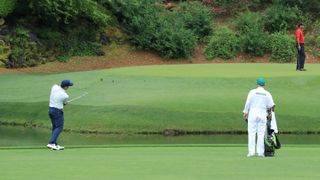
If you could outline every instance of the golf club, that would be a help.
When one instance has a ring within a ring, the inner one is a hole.
[[[84,92],[83,94],[68,101],[66,102],[68,103],[72,102],[81,98],[87,95],[88,93],[89,92]]]

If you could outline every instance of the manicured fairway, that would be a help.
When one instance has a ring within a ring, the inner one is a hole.
[[[90,93],[81,99],[72,103],[65,108],[66,129],[124,133],[141,132],[161,132],[165,129],[174,129],[190,131],[246,131],[246,125],[242,119],[242,111],[247,94],[250,89],[255,88],[255,80],[259,77],[265,77],[267,82],[266,88],[271,91],[277,105],[276,110],[279,126],[281,131],[305,132],[310,131],[320,131],[320,105],[319,101],[320,93],[320,64],[307,65],[308,71],[304,72],[296,72],[294,64],[202,64],[200,65],[171,65],[134,67],[93,71],[56,74],[8,75],[0,75],[1,88],[0,93],[0,121],[23,124],[33,124],[44,127],[50,127],[47,112],[49,91],[52,85],[59,82],[63,79],[71,79],[76,84],[68,92],[72,98],[86,92]]]
[[[153,180],[160,179],[175,180],[179,179],[183,180],[226,179],[235,179],[239,180],[252,179],[264,179],[268,180],[272,179],[277,180],[281,179],[300,180],[302,179],[315,180],[320,178],[319,164],[320,160],[319,152],[320,146],[301,146],[283,147],[274,158],[246,158],[246,147],[238,146],[230,146],[200,147],[198,145],[194,147],[159,147],[119,146],[99,148],[81,148],[67,149],[61,152],[44,149],[0,149],[0,159],[1,179],[7,180],[30,179],[36,180],[51,179],[93,179],[109,179],[116,180],[120,179],[141,180]]]

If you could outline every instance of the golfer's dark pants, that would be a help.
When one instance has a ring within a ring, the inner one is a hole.
[[[297,63],[296,70],[304,69],[305,57],[304,45],[302,44],[299,46],[301,47],[299,51],[298,44],[297,45],[297,53],[298,51],[297,56]]]
[[[49,116],[51,120],[52,124],[52,131],[51,138],[49,142],[49,144],[57,144],[57,140],[60,133],[62,132],[64,124],[64,118],[63,111],[59,109],[55,108],[49,107]]]

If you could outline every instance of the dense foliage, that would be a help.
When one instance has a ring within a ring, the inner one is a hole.
[[[287,62],[291,62],[295,57],[295,48],[294,50],[295,44],[294,37],[291,35],[286,34],[279,32],[272,34],[270,38],[271,42],[270,41],[271,49],[271,60],[277,62],[283,62],[281,63]]]
[[[66,28],[62,29],[48,28],[44,28],[36,31],[39,35],[39,37],[42,41],[46,48],[46,51],[51,52],[51,54],[55,54],[58,58],[58,60],[62,61],[66,61],[69,57],[76,56],[95,55],[98,50],[99,50],[100,46],[97,42],[95,29],[92,29],[88,23],[84,23],[79,25],[75,24],[71,24]]]
[[[8,14],[12,12],[16,4],[16,0],[1,0],[0,3],[0,17],[4,17],[8,15]]]
[[[45,0],[30,0],[30,6],[33,11],[41,18],[50,22],[53,20],[66,24],[68,24],[80,18],[86,18],[91,21],[95,24],[102,25],[107,25],[111,18],[111,17],[105,9],[94,0],[50,0],[51,1]]]
[[[177,18],[182,18],[181,22],[182,21],[185,25],[184,25],[186,29],[189,29],[193,31],[195,35],[196,35],[200,38],[203,38],[209,35],[212,31],[213,20],[213,16],[209,9],[204,7],[200,2],[184,2],[179,4],[177,8],[174,9]]]
[[[26,67],[35,66],[41,63],[45,63],[45,59],[41,54],[40,48],[39,44],[36,39],[33,38],[33,34],[28,31],[27,29],[21,27],[17,27],[19,28],[16,28],[11,37],[9,41],[12,49],[9,58],[9,62],[11,62],[6,65],[14,68],[21,67]]]
[[[238,13],[244,11],[251,9],[255,9],[260,8],[265,6],[265,4],[269,3],[270,0],[201,0],[203,3],[204,4],[212,9],[212,12],[216,15],[233,15]]]
[[[296,7],[287,7],[279,5],[274,5],[267,9],[264,14],[264,23],[265,29],[269,32],[274,32],[285,31],[295,27],[298,22],[302,21],[302,12]]]
[[[312,14],[314,18],[317,18],[320,14],[320,0],[274,0],[275,2],[276,3],[291,7],[297,7],[303,11],[303,12]]]
[[[67,61],[71,56],[103,55],[104,53],[101,49],[102,45],[118,43],[129,43],[138,48],[155,52],[163,57],[176,59],[191,57],[198,43],[208,43],[204,53],[210,59],[217,57],[227,59],[234,57],[238,51],[255,56],[260,56],[270,52],[272,60],[284,62],[290,61],[292,40],[287,34],[294,32],[298,22],[304,22],[306,26],[305,32],[306,36],[306,51],[320,57],[320,33],[316,30],[320,28],[317,21],[320,10],[320,0],[303,1],[299,0],[172,0],[168,1],[162,0],[22,0],[0,0],[0,60],[8,67],[24,67],[33,66],[53,60]],[[214,15],[226,16],[227,22],[222,21],[215,25],[217,32],[213,29]],[[220,23],[229,27],[219,27]],[[285,52],[280,51],[281,48],[286,48]],[[279,40],[273,40],[278,36]]]
[[[220,58],[225,59],[229,59],[235,57],[239,49],[238,45],[239,43],[238,39],[233,31],[226,27],[221,27],[216,30],[214,34],[210,39],[209,43],[204,53],[208,59]]]
[[[145,0],[139,1],[131,1],[127,0],[125,1],[115,1],[111,3],[113,11],[121,24],[125,27],[131,38],[131,42],[139,48],[152,50],[164,57],[173,58],[183,58],[191,56],[196,46],[197,40],[198,39],[208,35],[211,31],[212,18],[209,12],[205,7],[198,3],[183,3],[179,6],[173,9],[172,12],[166,9],[163,5],[150,1]]]
[[[51,59],[56,59],[64,61],[68,60],[71,56],[81,56],[98,54],[103,55],[104,53],[100,51],[99,36],[105,27],[106,27],[112,22],[112,15],[107,9],[95,0],[53,0],[49,1],[45,0],[18,0],[16,9],[13,13],[9,22],[15,26],[8,28],[0,29],[0,33],[7,39],[11,39],[10,43],[6,42],[12,49],[9,58],[3,58],[0,60],[10,67],[24,67],[33,66]],[[29,41],[25,34],[31,34],[36,41]],[[37,56],[24,52],[31,50],[38,54]]]
[[[314,56],[319,58],[320,56],[320,21],[317,21],[313,23],[313,27],[312,28],[313,30],[309,32],[307,36],[308,36],[305,40],[307,45],[306,48],[307,52],[308,51]]]
[[[238,32],[240,43],[241,48],[243,52],[256,56],[263,56],[266,50],[267,44],[266,39],[267,41],[267,35],[264,31],[263,26],[263,19],[261,14],[257,13],[249,12],[250,11],[242,13],[235,19],[236,28]]]

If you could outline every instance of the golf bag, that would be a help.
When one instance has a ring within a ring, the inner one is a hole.
[[[276,119],[275,118],[274,116],[275,116],[274,112],[270,111],[269,113],[268,111],[267,122],[267,127],[265,139],[264,143],[265,147],[265,151],[264,155],[267,157],[273,157],[275,154],[275,150],[281,148],[281,144],[278,137],[277,136],[274,129],[272,129],[271,125],[271,121]]]

